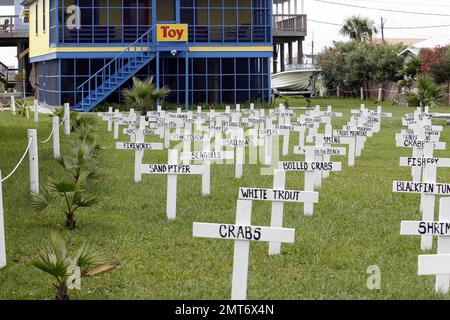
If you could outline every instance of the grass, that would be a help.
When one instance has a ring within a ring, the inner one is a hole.
[[[272,176],[260,176],[260,165],[245,165],[243,178],[234,180],[234,165],[213,165],[210,197],[201,197],[201,178],[197,176],[181,176],[178,180],[177,220],[168,222],[165,213],[166,176],[144,175],[141,185],[133,182],[134,152],[114,149],[112,133],[106,133],[106,124],[98,121],[99,141],[105,148],[100,160],[108,174],[99,191],[105,199],[99,206],[78,212],[78,228],[74,231],[65,230],[62,209],[38,214],[33,212],[27,200],[29,185],[27,160],[3,186],[8,265],[0,271],[0,299],[52,299],[54,294],[50,277],[28,264],[29,259],[35,255],[37,245],[47,241],[52,231],[59,231],[72,249],[85,241],[109,252],[122,261],[120,269],[100,277],[83,280],[81,291],[71,290],[72,299],[230,299],[234,241],[192,238],[192,222],[233,223],[239,186],[271,188]],[[401,115],[414,110],[383,103],[383,110],[394,114],[393,118],[383,119],[381,132],[368,140],[361,157],[357,158],[355,167],[348,168],[344,157],[332,158],[343,163],[343,172],[334,172],[324,181],[313,217],[304,217],[302,204],[285,204],[284,226],[296,229],[295,244],[282,244],[282,255],[268,256],[268,243],[251,243],[248,288],[248,299],[449,299],[434,293],[435,276],[417,276],[417,256],[422,253],[435,253],[437,249],[427,252],[420,252],[420,237],[399,235],[400,221],[420,219],[418,195],[391,193],[392,180],[410,180],[410,168],[399,166],[399,156],[411,156],[411,149],[395,147],[394,134],[401,130]],[[26,146],[26,129],[37,127],[40,140],[46,139],[51,129],[51,118],[42,116],[37,126],[30,120],[0,112],[0,168],[5,176],[13,168]],[[339,128],[350,119],[350,108],[359,108],[360,100],[336,99],[332,100],[314,100],[312,104],[332,105],[334,111],[343,112],[345,117],[333,119],[333,128]],[[52,157],[51,144],[39,145],[40,180],[43,184],[48,177],[61,173]],[[254,225],[270,225],[270,203],[253,202],[252,221]],[[370,275],[365,272],[370,265],[378,265],[381,270],[381,290],[368,290],[365,283]],[[144,163],[166,163],[167,150],[145,153]],[[303,189],[303,174],[288,173],[286,188]],[[438,182],[450,182],[450,170],[438,169]],[[450,143],[450,130],[445,127],[440,140]],[[290,99],[291,105],[306,106],[304,99]],[[63,154],[67,148],[69,139],[61,133]],[[280,160],[302,159],[300,155],[291,155]],[[291,149],[298,141],[297,135],[291,135]],[[437,156],[446,157],[446,150],[436,152]],[[375,104],[365,102],[367,107],[374,108]],[[440,108],[445,112],[450,112],[450,108]],[[121,134],[120,142],[128,138]]]

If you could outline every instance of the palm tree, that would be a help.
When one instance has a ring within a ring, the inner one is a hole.
[[[55,199],[60,198],[60,205],[64,205],[65,209],[66,223],[66,228],[73,229],[76,227],[76,213],[78,209],[91,207],[100,202],[100,198],[95,195],[90,195],[88,182],[95,182],[103,178],[103,173],[96,158],[98,151],[97,144],[89,138],[85,138],[86,140],[75,140],[67,155],[56,160],[71,177],[70,179],[63,179],[56,181],[49,177],[47,185],[39,192],[30,192],[30,201],[33,208],[36,212],[41,212],[47,209]]]
[[[125,100],[125,105],[130,108],[133,108],[145,114],[154,107],[155,101],[162,99],[167,96],[171,91],[165,86],[159,89],[156,88],[153,82],[153,76],[143,81],[136,77],[133,77],[133,84],[132,88],[123,89],[122,94]]]
[[[374,21],[368,18],[364,18],[359,16],[353,16],[346,19],[345,20],[340,32],[342,35],[351,37],[350,39],[358,41],[371,41],[374,34],[376,34],[378,31],[374,24]]]
[[[54,286],[57,291],[55,295],[55,300],[70,300],[68,291],[71,287],[71,275],[70,268],[75,267],[80,271],[79,275],[80,279],[87,276],[96,276],[112,270],[120,264],[117,260],[112,260],[104,253],[96,250],[84,243],[72,257],[67,252],[65,241],[56,233],[51,233],[50,244],[40,246],[36,257],[30,261],[31,265],[52,276],[56,279]]]
[[[30,201],[33,208],[36,212],[41,212],[48,208],[55,198],[60,198],[60,203],[65,206],[66,227],[72,230],[76,228],[76,217],[75,215],[78,209],[91,207],[100,202],[100,198],[95,195],[87,195],[86,189],[85,176],[82,176],[78,182],[64,180],[58,181],[49,180],[48,185],[39,192],[31,192],[30,197]]]
[[[420,74],[414,82],[414,86],[411,90],[406,92],[406,97],[409,104],[415,106],[421,106],[424,112],[425,106],[433,107],[439,105],[442,100],[443,96],[443,86],[435,83],[433,79],[429,76],[425,74]]]

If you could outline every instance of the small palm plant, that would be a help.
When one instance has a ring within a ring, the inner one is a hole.
[[[71,132],[75,132],[81,128],[94,128],[96,124],[96,120],[94,117],[90,116],[85,116],[78,112],[71,112]]]
[[[132,88],[123,89],[122,94],[125,100],[125,105],[130,108],[133,108],[138,111],[141,111],[142,114],[146,114],[150,110],[154,108],[155,101],[162,99],[167,96],[171,91],[165,86],[159,89],[156,88],[153,82],[153,76],[143,81],[136,77],[133,77],[133,84]]]
[[[77,130],[77,137],[79,142],[83,144],[85,144],[90,148],[89,153],[91,157],[96,159],[103,148],[97,143],[96,133],[96,129],[92,126],[91,125],[86,123],[81,123]]]
[[[59,204],[65,206],[66,226],[67,228],[72,230],[76,228],[76,212],[81,208],[89,208],[100,202],[100,198],[95,195],[88,195],[86,189],[85,177],[81,177],[79,181],[64,180],[60,181],[54,181],[50,178],[47,186],[40,192],[32,192],[30,196],[31,205],[36,212],[41,212],[48,208],[53,201],[58,197],[60,200]]]
[[[68,253],[65,242],[57,233],[52,233],[49,244],[40,246],[36,257],[30,261],[31,265],[52,276],[55,278],[54,286],[57,290],[55,296],[55,300],[69,300],[69,289],[76,287],[81,288],[73,285],[81,282],[81,278],[96,276],[111,271],[116,268],[120,263],[116,260],[110,259],[105,253],[96,250],[84,243],[72,256]]]
[[[65,207],[66,227],[70,229],[76,228],[76,213],[78,209],[91,207],[100,202],[100,198],[96,195],[91,195],[89,188],[90,184],[102,179],[104,175],[96,158],[97,153],[96,146],[85,141],[75,140],[67,155],[60,157],[57,161],[72,178],[67,178],[56,181],[49,178],[47,185],[39,192],[30,192],[30,201],[33,208],[36,212],[41,212],[45,210],[59,197],[60,201],[56,203]]]
[[[17,114],[21,116],[25,117],[29,119],[30,118],[29,113],[29,109],[27,104],[26,101],[17,100],[16,102],[15,100]]]
[[[425,106],[434,107],[439,105],[442,100],[443,96],[443,87],[435,83],[433,79],[429,76],[425,74],[420,74],[414,82],[414,87],[410,91],[406,92],[406,97],[409,104],[415,106],[421,106],[424,111]]]

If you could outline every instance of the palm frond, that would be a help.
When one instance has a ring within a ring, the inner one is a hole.
[[[37,257],[29,262],[35,267],[46,273],[50,274],[60,280],[68,276],[67,270],[72,260],[67,256],[67,252],[65,243],[63,239],[56,233],[52,233],[51,238],[49,244],[45,245],[41,245],[38,250]]]
[[[83,244],[80,248],[75,255],[74,259],[74,263],[79,266],[81,270],[82,276],[93,276],[113,270],[119,263],[115,260],[113,260],[101,250],[97,250],[90,246],[85,244]]]
[[[41,212],[48,208],[49,205],[52,197],[48,190],[44,188],[39,192],[30,192],[29,196],[29,200],[34,211],[39,212]]]
[[[76,203],[78,207],[91,207],[100,202],[101,202],[101,199],[97,196],[90,196],[82,199],[80,198]]]

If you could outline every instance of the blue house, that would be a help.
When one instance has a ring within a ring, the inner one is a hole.
[[[60,105],[66,102],[80,111],[90,111],[102,102],[121,101],[121,89],[129,86],[133,76],[144,78],[153,76],[158,87],[167,86],[172,91],[165,101],[187,106],[193,104],[242,103],[250,101],[268,102],[270,98],[270,80],[271,60],[275,45],[279,45],[280,41],[274,41],[274,36],[289,44],[290,39],[302,40],[306,34],[306,16],[297,14],[274,13],[273,8],[279,8],[280,3],[292,8],[289,1],[255,0],[25,0],[21,4],[29,9],[29,57],[35,71],[35,82],[38,99],[50,105]]]

